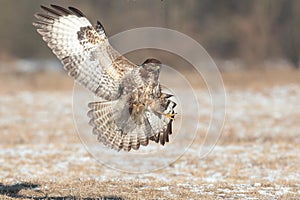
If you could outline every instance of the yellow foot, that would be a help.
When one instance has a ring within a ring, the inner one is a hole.
[[[176,113],[167,113],[169,114],[165,114],[166,117],[172,120],[176,119],[175,118]]]

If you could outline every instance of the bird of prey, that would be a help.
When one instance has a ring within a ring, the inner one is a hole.
[[[122,150],[127,151],[139,149],[140,145],[147,146],[150,140],[163,145],[169,141],[169,135],[172,134],[172,124],[176,113],[174,109],[177,104],[170,99],[172,95],[162,92],[161,86],[158,80],[162,62],[152,58],[139,65],[135,64],[127,59],[115,50],[110,44],[107,36],[103,27],[98,20],[94,27],[82,12],[73,7],[64,8],[56,5],[52,5],[49,7],[41,6],[43,12],[35,14],[37,21],[33,23],[39,33],[53,52],[62,63],[69,76],[73,77],[77,82],[102,99],[101,101],[88,103],[89,109],[90,124],[93,128],[93,133],[97,136],[98,140],[107,146],[118,151]]]

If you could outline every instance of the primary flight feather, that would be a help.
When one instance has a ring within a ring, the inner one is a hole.
[[[90,118],[90,125],[93,126],[93,133],[97,135],[99,141],[112,148],[118,150],[130,151],[132,149],[138,150],[141,145],[146,146],[152,140],[163,145],[169,141],[169,135],[172,134],[172,125],[175,114],[174,110],[176,103],[169,99],[172,95],[161,92],[161,87],[158,80],[161,66],[161,62],[155,59],[147,59],[142,65],[136,65],[117,52],[110,44],[103,27],[99,21],[93,26],[81,11],[73,7],[64,8],[56,5],[50,7],[41,6],[44,12],[35,14],[37,21],[33,23],[39,33],[58,58],[63,64],[69,75],[82,85],[99,97],[104,100],[100,102],[93,102],[89,103],[90,111],[87,113]]]

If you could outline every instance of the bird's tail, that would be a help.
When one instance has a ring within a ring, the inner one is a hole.
[[[118,151],[122,149],[130,152],[131,148],[135,150],[139,149],[140,145],[146,146],[151,136],[149,132],[150,130],[143,123],[139,124],[132,120],[129,112],[129,108],[120,107],[119,104],[124,105],[119,99],[114,101],[98,102],[93,102],[88,105],[91,110],[88,112],[88,116],[91,118],[89,123],[93,128],[93,133],[97,136],[99,141],[111,148],[118,150]]]

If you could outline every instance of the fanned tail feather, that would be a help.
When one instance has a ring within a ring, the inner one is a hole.
[[[91,118],[89,124],[94,127],[92,132],[97,136],[99,141],[112,148],[118,150],[122,149],[126,151],[130,151],[132,149],[136,150],[139,149],[140,145],[146,146],[148,144],[150,127],[142,125],[137,125],[133,124],[135,126],[131,132],[124,132],[123,128],[118,126],[116,120],[120,119],[119,118],[120,110],[118,113],[115,109],[115,107],[118,103],[118,99],[114,101],[100,102],[93,102],[88,105],[91,110],[88,112],[88,116]],[[133,121],[131,121],[126,124],[130,127],[132,125]]]

